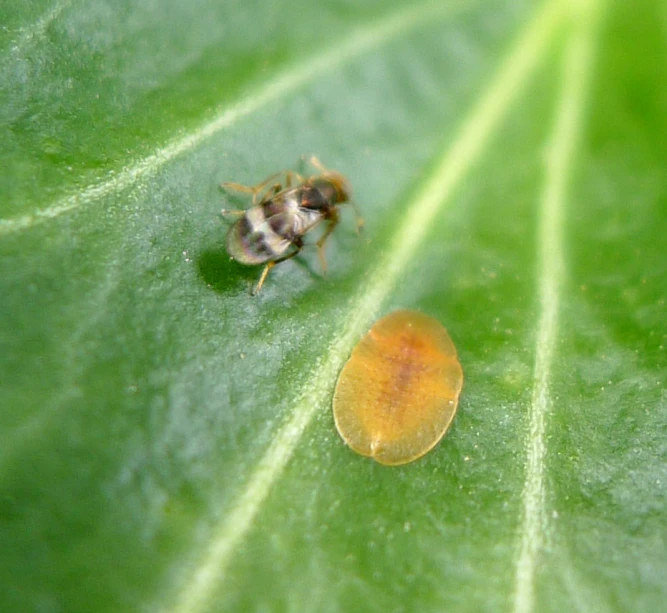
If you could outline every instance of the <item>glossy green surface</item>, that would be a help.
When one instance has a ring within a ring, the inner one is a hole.
[[[667,331],[667,89],[666,9],[659,0],[500,1],[469,3],[162,0],[111,3],[93,2],[10,2],[0,7],[0,543],[0,611],[52,613],[277,611],[366,612],[655,612],[667,609],[667,412],[665,347]],[[335,433],[330,403],[337,374],[353,346],[376,319],[395,308],[418,308],[446,325],[464,368],[464,386],[455,422],[436,449],[414,464],[389,469],[352,453]],[[358,238],[350,208],[328,246],[329,275],[322,279],[314,247],[272,272],[259,296],[248,295],[261,270],[231,263],[222,246],[226,227],[218,211],[245,204],[217,188],[222,180],[253,184],[311,152],[348,176],[367,226]]]

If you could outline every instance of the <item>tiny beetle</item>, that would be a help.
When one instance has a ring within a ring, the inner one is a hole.
[[[230,256],[241,264],[249,265],[266,264],[252,293],[260,291],[269,272],[275,265],[296,256],[304,246],[303,237],[322,221],[328,224],[316,244],[322,269],[325,274],[327,266],[324,254],[324,244],[339,222],[338,205],[350,201],[350,189],[347,180],[341,173],[325,169],[316,157],[311,157],[307,162],[322,173],[305,178],[292,171],[285,171],[272,175],[256,186],[250,187],[234,183],[223,183],[222,188],[252,194],[253,206],[246,210],[222,211],[223,216],[235,216],[240,217],[229,229],[226,239],[226,248]],[[364,224],[355,208],[358,229]],[[285,187],[277,180],[283,175]]]

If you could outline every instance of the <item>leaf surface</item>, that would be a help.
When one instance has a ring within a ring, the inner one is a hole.
[[[189,2],[95,2],[17,2],[0,9],[1,162],[0,261],[0,610],[197,613],[211,611],[619,611],[656,612],[667,604],[667,398],[665,391],[667,118],[665,8],[655,0],[628,5],[620,0],[452,2]],[[354,345],[377,318],[397,308],[416,308],[442,321],[458,348],[465,384],[454,424],[438,447],[416,463],[390,469],[353,454],[335,433],[330,405],[336,377]],[[219,210],[246,205],[244,198],[218,190],[222,180],[251,185],[312,153],[348,177],[367,226],[357,237],[350,209],[327,245],[328,276],[322,277],[314,248],[273,270],[259,296],[248,295],[260,271],[228,260]]]

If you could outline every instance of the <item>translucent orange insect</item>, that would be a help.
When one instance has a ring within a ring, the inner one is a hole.
[[[432,449],[444,435],[454,416],[463,382],[463,374],[454,345],[444,327],[435,319],[416,311],[400,310],[380,319],[354,349],[339,377],[333,400],[333,412],[337,429],[344,441],[357,453],[371,457],[381,464],[398,465],[416,460]]]

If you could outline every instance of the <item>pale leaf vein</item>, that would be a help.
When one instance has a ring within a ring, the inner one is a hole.
[[[532,613],[535,609],[534,587],[539,556],[548,532],[548,519],[546,515],[545,468],[546,446],[546,418],[551,407],[550,384],[553,359],[558,339],[558,316],[562,286],[564,278],[563,228],[567,196],[567,187],[572,168],[579,134],[581,130],[593,57],[597,4],[596,0],[571,3],[571,34],[564,53],[561,77],[561,89],[546,158],[545,184],[539,205],[538,240],[538,294],[540,314],[537,324],[536,349],[532,397],[529,412],[529,424],[526,442],[526,463],[522,502],[521,536],[515,575],[514,613]]]

